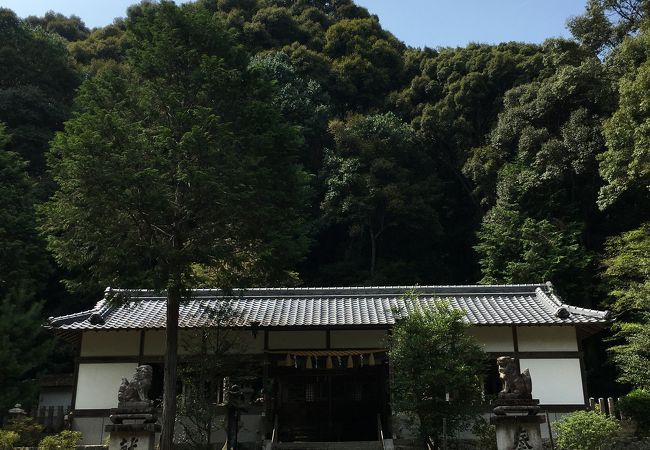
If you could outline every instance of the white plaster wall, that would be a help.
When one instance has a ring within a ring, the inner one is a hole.
[[[372,349],[376,349],[385,348],[387,345],[387,330],[332,330],[330,333],[330,344],[331,348],[357,348],[361,349],[365,348]]]
[[[253,338],[251,330],[227,330],[221,330],[221,339],[227,340],[231,354],[256,354],[263,353],[264,349],[264,334],[262,330],[258,331],[257,337]],[[179,334],[179,354],[196,354],[200,352],[201,340],[201,330],[181,330]],[[163,340],[162,347],[164,350],[164,332],[162,338]],[[214,349],[208,348],[208,351],[214,351]],[[215,341],[211,345],[217,345]]]
[[[82,434],[82,439],[79,445],[102,445],[106,437],[108,437],[108,433],[104,433],[104,425],[111,423],[108,417],[74,417],[72,429],[75,431],[80,431]]]
[[[139,340],[140,332],[135,330],[133,331],[87,331],[82,333],[81,351],[80,356],[84,357],[105,356],[137,356],[139,353]]]
[[[264,352],[264,331],[259,329],[257,335],[254,339],[251,330],[233,330],[229,332],[229,339],[233,339],[235,343],[233,349],[233,353],[254,354],[259,354]]]
[[[225,337],[233,342],[232,353],[241,354],[256,354],[263,353],[264,349],[264,334],[263,330],[259,330],[256,338],[253,338],[251,330],[225,330]],[[165,334],[164,330],[150,330],[145,332],[145,339],[142,353],[146,356],[163,356],[166,347],[165,342]],[[192,354],[199,351],[200,345],[200,341],[196,334],[199,330],[179,330],[178,352],[183,355]]]
[[[166,339],[165,330],[147,330],[145,333],[145,339],[143,347],[143,355],[148,356],[163,356],[166,348]],[[196,348],[200,345],[199,341],[196,337],[196,331],[188,330],[179,330],[178,339],[178,353],[181,355],[185,355],[194,353]]]
[[[80,364],[78,373],[75,409],[107,409],[117,407],[117,395],[122,377],[131,379],[137,366],[137,363],[102,363],[100,364]]]
[[[541,351],[578,351],[578,345],[575,327],[563,327],[557,326],[555,327],[517,327],[518,346],[520,352]]]
[[[320,331],[269,331],[269,349],[324,349],[326,346],[326,332],[318,330]]]
[[[147,356],[162,356],[165,351],[165,334],[164,330],[146,330],[145,335],[143,349],[143,354]]]
[[[565,359],[521,359],[520,364],[521,370],[528,368],[532,379],[533,391],[532,389],[533,398],[539,399],[541,404],[584,404],[584,397],[579,358],[567,358]]]
[[[513,335],[511,327],[503,326],[485,326],[481,327],[477,326],[473,326],[468,331],[471,336],[475,337],[482,346],[486,352],[514,352]]]

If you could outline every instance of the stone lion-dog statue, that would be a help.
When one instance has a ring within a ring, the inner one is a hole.
[[[153,370],[152,366],[148,365],[140,365],[137,368],[132,380],[130,381],[123,377],[118,392],[118,399],[119,403],[134,402],[150,402],[148,394],[152,384]]]
[[[507,356],[497,358],[498,373],[503,386],[498,395],[499,398],[532,399],[532,383],[529,369],[525,369],[522,373],[518,373],[516,362],[514,358]]]

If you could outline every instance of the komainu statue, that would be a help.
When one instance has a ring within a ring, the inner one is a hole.
[[[516,362],[514,358],[507,356],[497,358],[499,375],[502,382],[502,389],[498,395],[499,398],[522,399],[532,399],[532,383],[530,374],[527,368],[520,375],[518,372]]]
[[[132,402],[145,402],[150,403],[151,401],[148,396],[149,390],[151,388],[153,372],[152,366],[148,365],[140,365],[137,368],[132,380],[128,381],[126,378],[122,378],[122,381],[118,391],[118,399],[119,403]]]

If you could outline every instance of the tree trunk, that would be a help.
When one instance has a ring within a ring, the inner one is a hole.
[[[374,276],[376,260],[376,240],[377,238],[373,231],[372,226],[369,231],[371,244],[371,249],[370,272],[370,278],[372,279]]]
[[[166,336],[166,345],[164,371],[164,381],[163,404],[162,427],[160,441],[160,450],[173,450],[173,443],[176,413],[177,407],[176,403],[177,399],[176,385],[177,381],[177,355],[178,333],[179,307],[181,294],[178,286],[173,286],[168,289],[167,299]]]

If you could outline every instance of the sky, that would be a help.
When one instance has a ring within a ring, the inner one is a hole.
[[[568,17],[579,14],[584,10],[586,0],[356,0],[357,4],[364,6],[379,17],[382,26],[408,45],[416,47],[464,46],[471,42],[494,43],[509,41],[520,41],[538,43],[549,37],[569,36],[565,26]],[[12,9],[21,17],[32,15],[42,15],[50,9],[67,15],[74,14],[82,18],[90,28],[112,23],[113,18],[125,15],[126,8],[137,0],[0,0],[0,6]]]

